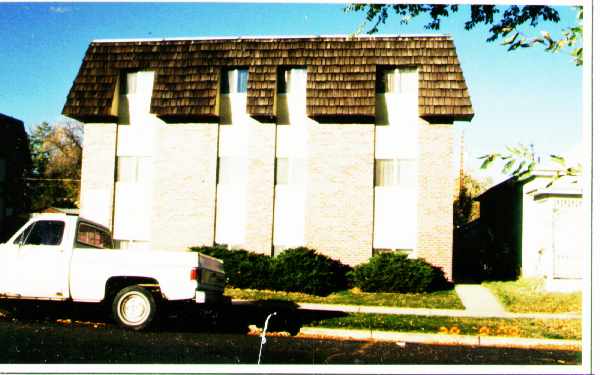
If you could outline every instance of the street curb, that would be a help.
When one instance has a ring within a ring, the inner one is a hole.
[[[577,340],[542,339],[513,337],[478,336],[414,333],[379,331],[338,329],[324,328],[302,327],[298,336],[321,338],[330,337],[360,340],[390,341],[398,343],[400,347],[407,343],[426,344],[449,345],[460,345],[490,347],[537,349],[570,350],[582,351],[582,342]]]
[[[456,317],[483,318],[523,319],[547,319],[568,320],[581,319],[581,315],[572,313],[522,313],[500,312],[489,312],[464,310],[415,308],[401,308],[377,306],[342,305],[307,303],[297,303],[298,309],[302,310],[323,311],[334,311],[350,313],[360,313],[402,315],[437,316]]]

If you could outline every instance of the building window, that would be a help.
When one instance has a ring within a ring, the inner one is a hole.
[[[223,70],[221,76],[221,94],[242,93],[246,93],[248,86],[248,68],[244,69],[237,69]]]
[[[239,157],[227,156],[223,156],[218,158],[217,163],[217,184],[226,185],[234,185],[239,184],[242,178],[244,172],[243,169],[243,159]]]
[[[416,180],[416,159],[375,159],[375,187],[392,186],[404,187],[406,188],[415,186]]]
[[[302,185],[305,183],[306,167],[306,163],[305,159],[297,158],[286,158],[282,157],[280,158],[276,158],[276,177],[275,181],[276,185]]]
[[[307,72],[306,68],[286,68],[278,70],[277,78],[278,94],[289,94],[293,93],[298,94],[305,94],[306,90]]]
[[[127,95],[136,93],[138,74],[137,72],[129,73],[125,72],[121,74],[120,81],[119,90],[121,95]]]
[[[150,157],[126,156],[117,156],[117,182],[134,183],[139,183],[148,179],[150,166]]]
[[[387,68],[377,70],[376,85],[376,93],[380,94],[389,93],[400,93],[404,91],[405,87],[404,78],[402,73],[415,71],[414,69],[388,68]]]

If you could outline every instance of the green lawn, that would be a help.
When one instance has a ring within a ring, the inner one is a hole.
[[[235,299],[258,300],[272,300],[272,299],[296,302],[353,305],[362,305],[419,308],[456,309],[465,309],[454,290],[429,293],[366,293],[355,289],[334,293],[326,297],[322,297],[301,293],[260,290],[227,288],[225,294]]]
[[[514,312],[529,313],[539,312],[550,313],[581,312],[581,292],[569,293],[545,292],[543,288],[543,279],[528,279],[522,278],[516,281],[498,282],[485,282],[482,284],[493,291],[508,311]]]
[[[305,326],[329,328],[368,329],[390,331],[425,333],[434,333],[445,332],[468,335],[508,336],[534,338],[567,339],[581,340],[581,319],[570,320],[542,319],[521,319],[437,317],[402,315],[366,314],[349,314],[348,316],[325,319],[318,321],[308,322]]]

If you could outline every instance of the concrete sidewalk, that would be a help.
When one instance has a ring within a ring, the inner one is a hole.
[[[411,333],[381,331],[338,329],[302,327],[299,334],[302,337],[325,338],[333,338],[357,340],[367,340],[388,341],[397,342],[400,347],[407,343],[449,345],[460,345],[490,347],[523,348],[570,350],[582,350],[582,345],[580,340],[541,339],[512,337],[482,336],[452,335],[443,334]]]
[[[435,316],[458,317],[487,318],[522,318],[545,319],[559,319],[564,320],[581,318],[580,314],[576,313],[563,313],[559,314],[551,313],[515,313],[507,312],[502,305],[489,289],[483,286],[474,284],[456,284],[455,290],[465,308],[464,310],[454,309],[403,308],[372,306],[340,305],[304,303],[298,303],[300,309],[306,310],[327,311],[335,311],[351,313],[367,313],[409,315]]]
[[[434,316],[457,317],[486,318],[508,318],[553,319],[564,320],[581,319],[580,313],[514,313],[505,311],[503,307],[490,290],[483,286],[479,285],[457,284],[454,288],[466,309],[446,309],[412,308],[373,306],[305,303],[296,303],[299,310],[322,311],[332,311],[350,313],[364,313],[406,315]],[[253,303],[253,301],[245,300],[234,300],[233,303],[240,305]]]
[[[545,313],[517,313],[486,311],[477,311],[445,309],[409,308],[400,308],[376,306],[340,305],[326,304],[302,303],[297,303],[300,310],[327,311],[335,311],[351,313],[368,313],[385,314],[408,315],[435,316],[460,317],[485,318],[523,318],[546,319],[558,319],[562,320],[575,319],[581,319],[580,315],[576,313],[563,313],[559,314]]]

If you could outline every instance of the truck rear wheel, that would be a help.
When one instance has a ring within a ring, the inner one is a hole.
[[[140,286],[129,286],[119,291],[114,298],[112,306],[113,316],[114,320],[122,327],[134,330],[141,330],[150,325],[156,314],[156,302],[151,292]]]

